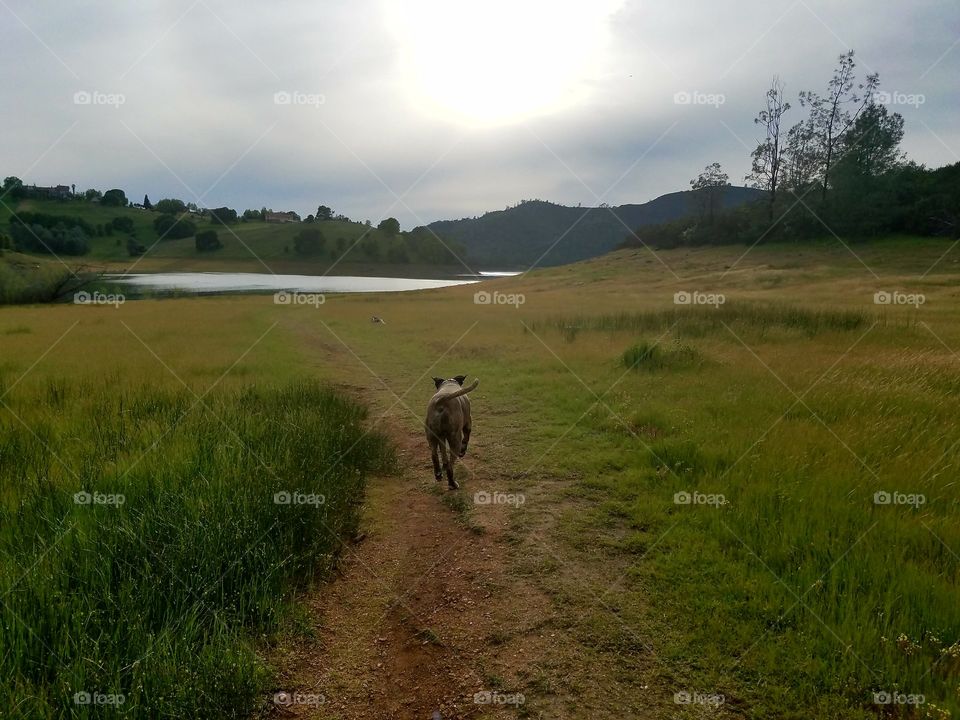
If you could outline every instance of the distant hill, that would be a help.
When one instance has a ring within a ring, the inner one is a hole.
[[[467,249],[469,260],[486,266],[525,267],[532,265],[559,265],[601,255],[615,248],[631,231],[644,226],[676,220],[693,212],[692,194],[689,190],[663,195],[647,203],[595,208],[570,207],[539,200],[527,201],[506,210],[489,212],[480,217],[437,221],[428,226],[440,236],[457,241]],[[731,187],[725,194],[723,207],[735,207],[762,197],[762,191],[744,187]]]
[[[254,261],[262,271],[264,263],[319,264],[343,261],[347,263],[371,263],[400,266],[422,264],[460,267],[456,258],[466,253],[454,240],[440,241],[424,229],[393,234],[355,222],[341,220],[275,223],[258,220],[241,220],[224,226],[207,214],[183,214],[183,218],[193,224],[195,231],[216,230],[221,247],[215,251],[198,252],[194,235],[174,239],[160,232],[155,223],[161,212],[131,207],[111,207],[81,199],[33,199],[18,200],[14,210],[8,200],[0,205],[0,253],[4,247],[40,256],[56,255],[81,262],[138,263],[138,256],[130,253],[129,240],[142,247],[150,260],[165,261],[178,259],[227,262]],[[42,221],[51,226],[61,222],[69,229],[79,224],[83,237],[77,248],[65,250],[39,241],[43,231],[35,227],[21,233],[21,243],[16,242],[13,218],[26,219],[27,224]],[[323,239],[297,245],[298,234],[320,231]]]

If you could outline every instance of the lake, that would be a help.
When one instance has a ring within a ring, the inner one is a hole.
[[[128,285],[147,291],[172,292],[191,292],[200,294],[219,293],[287,291],[295,292],[338,293],[393,292],[430,289],[475,283],[485,278],[501,277],[520,274],[513,272],[482,271],[476,275],[464,275],[448,279],[429,279],[353,276],[319,276],[284,274],[217,272],[180,272],[115,275],[107,277],[111,282]]]

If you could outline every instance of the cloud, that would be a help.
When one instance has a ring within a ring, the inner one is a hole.
[[[376,0],[327,5],[298,1],[240,10],[223,0],[136,5],[100,3],[58,7],[56,15],[23,0],[5,5],[2,41],[10,59],[0,69],[1,171],[38,183],[75,183],[80,187],[123,187],[132,198],[176,196],[211,206],[268,207],[311,213],[321,202],[360,220],[397,216],[405,228],[440,218],[469,216],[534,197],[572,204],[641,202],[681,188],[707,163],[720,160],[735,182],[747,172],[756,131],[752,122],[772,75],[780,75],[792,100],[800,89],[823,90],[839,53],[855,47],[861,72],[879,71],[883,89],[924,96],[923,105],[897,107],[907,121],[905,149],[912,158],[932,166],[960,160],[954,77],[960,8],[928,0],[913,4],[815,1],[671,4],[667,6],[636,2],[495,2],[454,12],[429,0],[404,3]],[[75,104],[76,92],[123,96],[122,104]],[[677,102],[681,94],[707,101]],[[277,92],[298,100],[276,102]],[[795,102],[792,121],[803,113]]]

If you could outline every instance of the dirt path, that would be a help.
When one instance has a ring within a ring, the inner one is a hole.
[[[483,527],[468,526],[431,485],[432,475],[420,435],[393,429],[402,465],[410,470],[401,477],[378,477],[369,484],[360,540],[345,552],[337,578],[306,597],[307,619],[316,637],[284,649],[275,661],[281,670],[279,706],[273,717],[336,718],[479,718],[516,717],[519,709],[513,683],[521,681],[516,672],[542,641],[544,620],[550,616],[549,603],[504,571],[503,517],[484,512]],[[488,471],[482,457],[468,456],[464,468],[476,482]]]
[[[340,720],[371,719],[590,718],[594,720],[678,717],[671,693],[656,674],[652,648],[620,606],[620,586],[631,558],[605,553],[603,528],[592,528],[575,544],[561,530],[576,525],[582,508],[569,492],[578,479],[531,472],[517,437],[523,417],[514,407],[487,402],[482,385],[474,400],[475,431],[468,454],[457,470],[462,489],[453,493],[435,481],[414,399],[399,400],[389,387],[400,384],[392,376],[371,382],[364,374],[373,372],[336,338],[290,320],[290,332],[309,348],[308,361],[324,371],[337,367],[337,385],[369,407],[378,430],[389,435],[399,454],[399,474],[369,479],[359,540],[344,549],[337,576],[305,596],[302,640],[276,649],[270,659],[279,674],[276,691],[286,693],[268,716]],[[523,493],[526,504],[476,504],[477,493]]]

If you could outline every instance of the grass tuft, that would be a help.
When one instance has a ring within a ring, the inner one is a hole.
[[[627,368],[633,370],[676,370],[700,367],[704,361],[703,357],[697,349],[683,343],[676,343],[665,348],[661,344],[642,341],[625,350],[621,358],[623,365]]]

